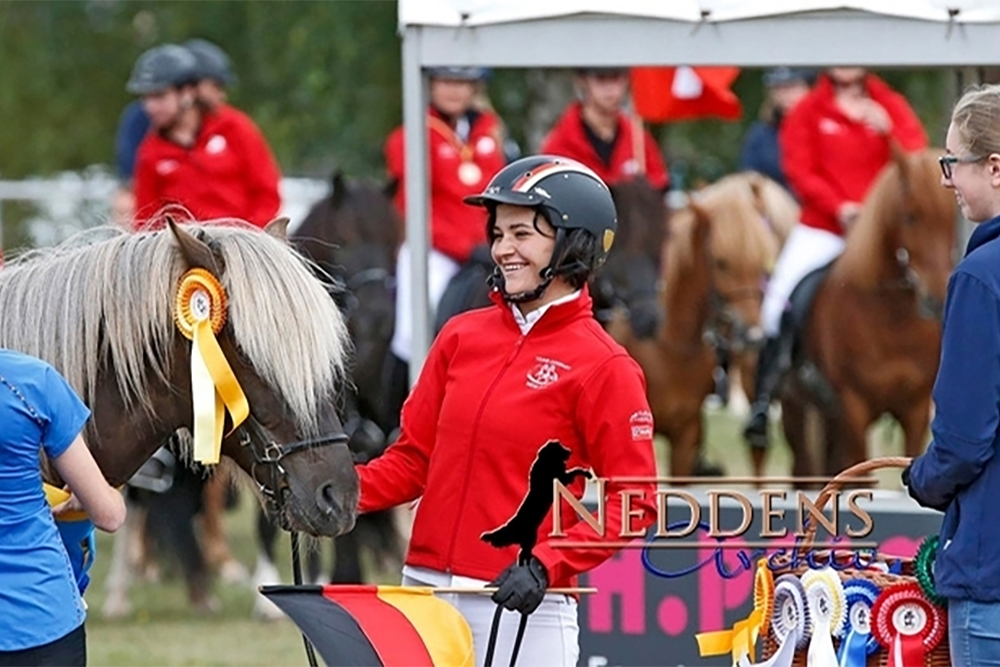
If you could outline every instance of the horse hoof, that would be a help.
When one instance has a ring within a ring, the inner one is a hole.
[[[704,461],[698,461],[693,471],[694,476],[705,477],[720,477],[724,476],[724,471],[722,467],[715,464],[708,463]]]
[[[219,576],[222,581],[228,584],[241,584],[249,581],[250,577],[248,570],[243,564],[236,560],[231,558],[223,562],[219,569]]]

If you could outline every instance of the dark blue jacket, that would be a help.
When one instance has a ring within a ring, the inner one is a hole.
[[[788,189],[787,183],[781,166],[778,139],[778,125],[759,121],[751,125],[744,140],[739,162],[739,169],[756,171],[769,177]]]
[[[909,471],[909,492],[920,504],[945,512],[935,567],[935,584],[939,593],[948,598],[1000,602],[1000,457],[995,457],[1000,439],[1000,240],[1000,215],[977,228],[970,239],[965,258],[957,266],[949,282],[943,325],[941,362],[933,393],[936,411],[931,427],[933,439],[925,453],[914,461]]]
[[[150,120],[143,108],[140,100],[133,100],[122,112],[116,132],[115,146],[116,152],[116,163],[119,181],[127,182],[132,179],[135,165],[137,149],[150,128]]]

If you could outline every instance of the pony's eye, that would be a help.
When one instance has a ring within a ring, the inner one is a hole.
[[[716,258],[714,262],[716,269],[723,271],[727,271],[729,268],[729,264],[727,260],[722,258]]]

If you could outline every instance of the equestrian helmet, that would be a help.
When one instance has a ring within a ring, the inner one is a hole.
[[[138,58],[126,86],[128,92],[137,95],[145,95],[159,92],[171,87],[176,87],[195,82],[197,78],[197,58],[187,48],[174,44],[166,44],[149,49]]]
[[[489,77],[490,69],[482,67],[452,67],[433,67],[428,69],[428,77],[432,79],[442,79],[460,81],[468,81],[472,82],[485,80]]]
[[[608,187],[599,176],[583,164],[565,157],[550,155],[536,155],[519,159],[506,166],[494,176],[481,194],[465,197],[465,203],[491,209],[500,204],[530,207],[542,212],[551,225],[558,229],[584,229],[599,241],[604,255],[609,251],[613,242],[617,224],[616,208]]]
[[[223,86],[235,84],[236,78],[232,70],[229,56],[218,45],[203,39],[191,39],[183,44],[197,59],[196,76],[198,80],[212,80]]]

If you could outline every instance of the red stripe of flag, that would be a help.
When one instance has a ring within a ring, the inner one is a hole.
[[[355,586],[323,586],[323,596],[344,608],[355,620],[368,638],[385,667],[434,667],[432,659],[420,635],[404,614],[397,608],[381,600],[377,593],[378,587],[361,585]]]

